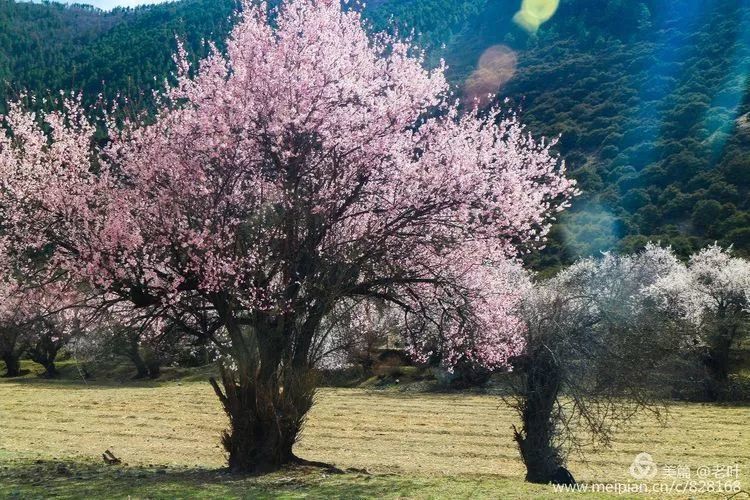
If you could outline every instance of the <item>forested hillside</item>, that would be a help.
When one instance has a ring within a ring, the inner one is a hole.
[[[581,256],[612,248],[633,250],[651,239],[671,244],[683,256],[713,240],[732,245],[741,253],[750,254],[750,105],[747,86],[750,69],[750,0],[563,0],[552,18],[534,34],[519,28],[512,19],[521,1],[479,0],[384,0],[367,5],[367,13],[377,30],[395,25],[404,34],[413,29],[433,62],[443,56],[450,66],[450,75],[457,87],[472,79],[482,53],[501,54],[502,65],[489,68],[503,73],[498,99],[508,99],[534,133],[561,138],[558,147],[584,192],[556,226],[548,248],[530,258],[537,267],[552,268]],[[235,3],[231,0],[190,0],[135,9],[120,9],[105,13],[88,7],[22,3],[0,0],[0,79],[6,82],[0,102],[24,88],[42,94],[48,89],[81,89],[91,103],[100,92],[111,98],[118,91],[134,98],[159,84],[170,71],[175,36],[182,37],[193,54],[203,54],[202,39],[220,40],[227,32]]]
[[[56,3],[38,4],[0,0],[0,80],[2,87],[0,106],[24,89],[43,94],[51,90],[72,89],[83,91],[89,102],[95,100],[100,92],[109,98],[120,92],[135,99],[141,92],[147,94],[155,85],[159,85],[172,69],[172,54],[175,49],[175,37],[180,37],[195,57],[205,54],[203,39],[223,40],[230,27],[230,17],[237,4],[232,0],[189,0],[132,9],[116,9],[107,13],[86,5],[75,4],[69,7]]]

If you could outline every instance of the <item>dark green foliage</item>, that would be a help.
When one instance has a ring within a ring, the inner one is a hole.
[[[747,96],[750,71],[750,2],[685,0],[674,2],[658,0],[640,2],[577,0],[562,3],[556,15],[533,36],[522,35],[515,47],[520,57],[516,76],[503,88],[500,96],[518,105],[530,130],[551,137],[562,135],[558,147],[585,194],[575,202],[572,212],[561,218],[562,230],[554,232],[546,250],[529,258],[531,263],[544,268],[552,257],[563,264],[580,255],[603,248],[634,250],[651,239],[670,244],[684,257],[691,249],[719,240],[722,244],[734,244],[739,254],[748,255],[748,187],[750,183],[750,102]],[[482,15],[472,29],[476,37],[488,32],[518,32],[503,16]],[[603,221],[602,212],[619,223],[617,230]],[[590,217],[594,206],[599,217]],[[484,44],[497,43],[499,37]]]
[[[231,27],[230,18],[237,4],[234,0],[187,0],[159,5],[155,7],[119,8],[109,12],[78,4],[68,7],[55,3],[36,4],[9,0],[0,0],[0,112],[8,99],[15,97],[24,90],[43,96],[62,89],[82,91],[88,103],[96,102],[100,93],[110,99],[121,93],[137,103],[149,100],[151,90],[158,87],[173,69],[172,55],[176,48],[176,36],[184,41],[187,49],[196,59],[207,52],[202,40],[223,40]]]
[[[739,255],[750,255],[750,107],[747,90],[750,73],[750,0],[564,0],[554,17],[531,35],[511,21],[521,0],[378,0],[368,3],[365,12],[375,29],[398,28],[401,33],[415,32],[415,37],[427,50],[430,63],[446,58],[450,78],[458,87],[474,69],[481,54],[491,45],[504,44],[516,52],[518,60],[515,76],[500,90],[499,99],[508,98],[533,133],[560,138],[557,147],[583,192],[571,211],[561,217],[545,250],[529,255],[529,264],[550,270],[581,256],[608,249],[633,250],[651,239],[670,244],[682,255],[713,241],[734,245]],[[121,93],[146,106],[150,91],[170,75],[176,35],[185,40],[188,50],[197,58],[207,51],[201,39],[221,41],[229,29],[236,0],[191,0],[104,13],[88,7],[22,3],[0,0],[0,79],[11,83],[0,92],[0,104],[23,88],[44,94],[47,89],[81,89],[89,102]]]

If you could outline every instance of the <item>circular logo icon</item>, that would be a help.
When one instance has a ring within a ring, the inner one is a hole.
[[[657,473],[657,466],[650,454],[644,452],[638,454],[635,458],[629,469],[630,474],[634,479],[641,480],[653,479]]]

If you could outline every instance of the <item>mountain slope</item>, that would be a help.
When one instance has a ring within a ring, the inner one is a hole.
[[[0,83],[0,106],[23,90],[41,94],[62,89],[82,91],[91,103],[101,92],[110,99],[117,93],[124,93],[135,99],[141,91],[147,92],[162,81],[172,69],[172,54],[175,49],[175,37],[180,37],[195,57],[205,54],[204,39],[221,41],[231,28],[230,17],[236,6],[235,0],[189,0],[128,9],[119,8],[109,12],[78,4],[68,7],[55,3],[41,4],[0,0]]]

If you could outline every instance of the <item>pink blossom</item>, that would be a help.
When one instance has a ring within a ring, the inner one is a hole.
[[[0,208],[10,254],[17,258],[51,243],[55,249],[51,264],[86,283],[141,304],[187,309],[198,297],[230,317],[269,317],[288,325],[304,324],[326,314],[337,300],[354,296],[378,296],[401,306],[421,324],[442,328],[450,364],[463,354],[490,366],[504,366],[508,357],[522,348],[521,326],[512,313],[520,291],[514,260],[546,235],[553,213],[565,207],[575,188],[548,142],[533,139],[513,115],[497,109],[460,113],[441,67],[426,70],[423,54],[410,43],[384,34],[369,37],[358,12],[343,9],[339,1],[290,0],[282,6],[272,28],[264,6],[247,3],[227,43],[226,56],[216,50],[193,69],[181,45],[178,50],[176,80],[160,97],[161,105],[154,120],[132,120],[119,129],[110,124],[108,145],[101,150],[93,145],[94,125],[86,119],[78,100],[67,101],[67,111],[36,116],[13,104],[5,121],[14,134],[0,136]],[[42,131],[41,119],[53,130],[50,137]]]

